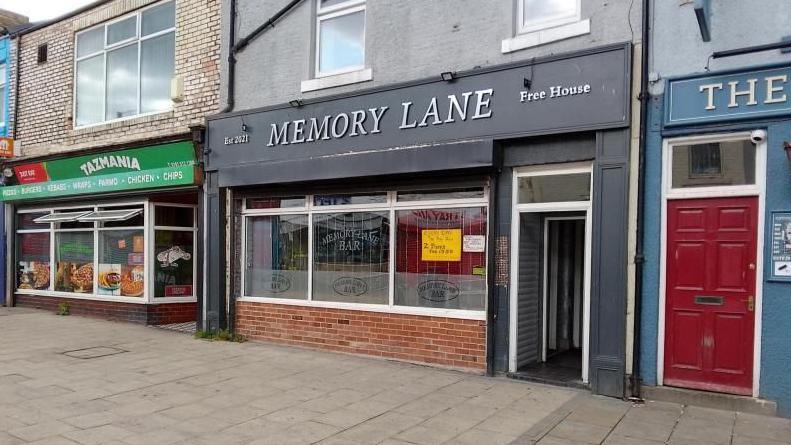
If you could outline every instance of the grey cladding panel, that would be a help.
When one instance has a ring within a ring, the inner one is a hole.
[[[520,216],[519,260],[517,301],[517,368],[537,362],[541,360],[542,334],[541,322],[542,312],[542,276],[541,247],[542,235],[540,214],[534,213],[525,213]]]

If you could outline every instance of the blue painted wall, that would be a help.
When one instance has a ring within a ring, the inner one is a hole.
[[[8,87],[10,84],[10,40],[7,36],[0,39],[0,64],[5,64],[6,68],[5,89],[5,93],[0,99],[4,103],[5,116],[0,116],[0,120],[6,124],[0,127],[0,136],[8,136],[10,132],[9,106],[10,102],[10,92]],[[6,258],[6,254],[5,225],[4,227],[5,217],[4,212],[5,206],[0,204],[0,306],[5,305],[5,295],[6,269],[5,264]]]
[[[8,37],[2,37],[0,40],[0,65],[5,64],[6,68],[6,78],[4,79],[6,87],[4,90],[6,94],[1,96],[0,100],[5,106],[1,108],[5,110],[4,116],[0,116],[0,122],[5,123],[5,125],[0,125],[0,136],[8,136],[9,120],[8,111],[9,97],[8,90],[10,71],[9,63],[10,43]]]

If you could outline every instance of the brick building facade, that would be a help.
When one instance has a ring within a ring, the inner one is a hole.
[[[10,277],[6,293],[14,305],[51,309],[67,303],[72,313],[150,324],[178,323],[196,319],[201,265],[198,242],[198,208],[203,173],[197,161],[205,115],[218,111],[220,6],[219,0],[113,0],[91,4],[67,15],[17,33],[13,45],[20,51],[18,71],[10,74],[18,80],[16,102],[12,103],[16,157],[3,166],[14,173],[6,178],[3,199],[14,223],[8,228]]]

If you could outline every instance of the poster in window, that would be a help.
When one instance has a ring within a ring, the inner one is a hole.
[[[773,280],[786,281],[791,281],[791,212],[778,212],[772,214],[772,246],[771,277]]]
[[[121,293],[120,286],[121,288],[121,264],[110,264],[100,263],[98,266],[98,288],[99,294],[106,295],[119,296]]]
[[[155,248],[154,269],[155,279],[154,297],[192,296],[193,274],[194,269],[193,262],[193,232],[187,231],[156,230],[155,235]],[[185,294],[189,291],[189,295]]]
[[[18,261],[17,266],[17,281],[19,289],[31,289],[42,290],[49,289],[50,285],[50,237],[49,233],[43,232],[39,233],[23,233],[18,235],[17,239],[18,253],[17,257]]]
[[[422,248],[421,261],[443,261],[456,262],[461,261],[462,229],[425,229],[421,231],[422,241]]]

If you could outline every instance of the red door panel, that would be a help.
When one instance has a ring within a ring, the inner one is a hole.
[[[752,391],[752,370],[753,360],[755,276],[758,198],[741,198],[677,200],[668,202],[666,277],[666,308],[664,384],[673,386],[749,395]]]

